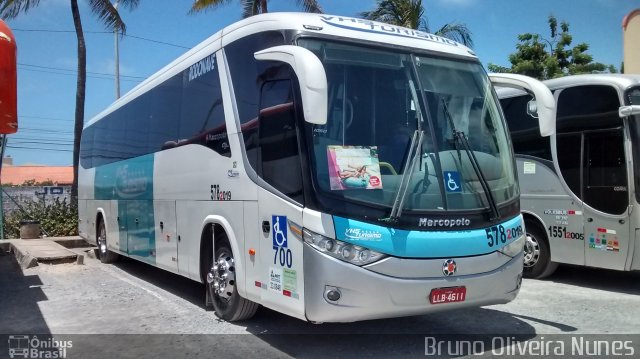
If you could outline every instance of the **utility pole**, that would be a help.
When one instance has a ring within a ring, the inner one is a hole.
[[[120,85],[119,62],[119,34],[117,29],[118,28],[114,29],[115,47],[115,90],[116,100],[120,98]],[[114,4],[115,11],[117,11],[119,3],[119,0],[116,0]]]

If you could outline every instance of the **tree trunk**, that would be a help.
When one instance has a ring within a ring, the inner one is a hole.
[[[268,12],[267,5],[267,0],[260,0],[261,13],[266,13]]]
[[[78,67],[75,115],[73,154],[73,169],[74,175],[71,196],[71,202],[77,205],[78,193],[78,174],[79,158],[80,142],[84,120],[84,116],[86,81],[86,49],[81,20],[77,0],[70,0],[73,19],[77,37]]]

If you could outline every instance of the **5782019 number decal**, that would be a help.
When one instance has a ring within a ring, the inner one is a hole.
[[[510,228],[506,228],[501,225],[497,226],[493,226],[485,229],[487,237],[488,242],[487,243],[489,247],[497,246],[502,243],[504,245],[507,241],[520,236],[524,233],[521,225],[514,227]]]
[[[293,263],[292,253],[290,249],[276,246],[273,246],[274,254],[274,264],[281,264],[279,265],[283,267],[286,266],[287,268],[291,268]]]

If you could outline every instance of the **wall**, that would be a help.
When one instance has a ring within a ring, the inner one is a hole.
[[[640,74],[640,9],[637,9],[628,14],[623,21],[623,37],[624,59],[624,73],[629,74]]]
[[[21,206],[29,200],[36,201],[44,199],[48,203],[52,203],[57,197],[61,200],[66,199],[68,204],[71,197],[71,186],[17,186],[15,187],[3,187],[3,204],[4,212],[7,213],[18,209],[16,202]]]

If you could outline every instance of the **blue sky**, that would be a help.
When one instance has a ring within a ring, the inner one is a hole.
[[[52,165],[70,165],[72,161],[72,135],[75,101],[76,40],[71,15],[69,0],[42,0],[38,7],[7,22],[14,32],[18,46],[18,105],[20,128],[18,133],[9,137],[7,154],[12,156],[16,165],[34,163]],[[448,21],[465,23],[473,33],[474,47],[483,64],[493,63],[508,66],[508,54],[514,52],[517,34],[528,32],[539,33],[548,37],[547,17],[552,13],[561,21],[568,21],[575,43],[585,42],[591,45],[589,52],[596,61],[615,65],[618,69],[622,60],[622,19],[626,14],[640,7],[640,0],[423,0],[431,29],[435,30]],[[223,27],[240,19],[241,11],[238,0],[214,10],[194,15],[187,15],[191,0],[142,0],[140,6],[132,12],[123,10],[121,14],[127,25],[127,37],[120,40],[120,56],[121,90],[124,94],[138,83]],[[114,35],[102,33],[105,29],[88,9],[87,0],[79,0],[87,45],[87,70],[90,76],[87,81],[85,120],[90,119],[114,101]],[[325,12],[338,15],[354,16],[375,6],[375,0],[319,0]],[[293,11],[297,9],[295,0],[270,0],[270,11]]]

